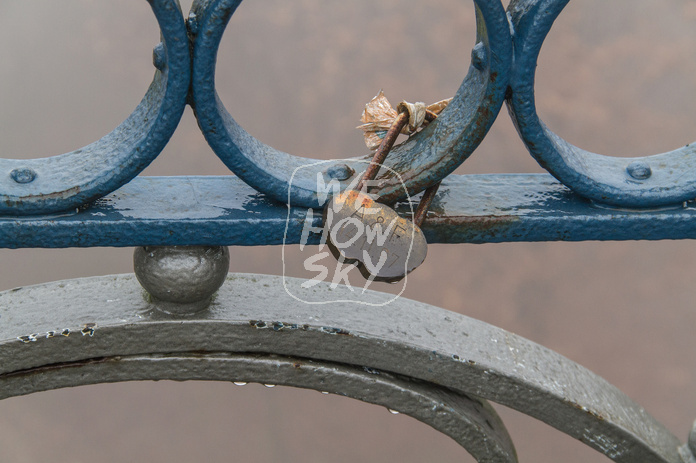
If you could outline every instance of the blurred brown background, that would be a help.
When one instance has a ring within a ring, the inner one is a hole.
[[[683,440],[696,416],[696,348],[693,276],[696,272],[696,247],[685,242],[548,243],[432,246],[425,264],[409,277],[405,296],[456,311],[510,330],[555,350],[598,373],[632,397]],[[365,154],[361,133],[354,129],[364,104],[382,88],[390,99],[432,102],[453,95],[466,72],[475,35],[472,1],[354,0],[350,2],[258,0],[244,2],[230,23],[220,49],[217,78],[219,93],[230,111],[248,131],[265,142],[290,153],[325,159]],[[51,458],[80,462],[199,461],[312,462],[397,461],[472,461],[455,443],[412,419],[351,400],[308,391],[214,383],[159,382],[104,385],[41,393],[0,402],[0,461],[28,462]],[[537,103],[543,119],[560,135],[583,148],[611,155],[645,155],[669,150],[694,140],[696,83],[696,3],[691,0],[575,0],[562,13],[542,51],[537,77]],[[3,0],[0,26],[0,148],[4,157],[44,157],[78,148],[109,132],[137,105],[152,77],[151,49],[158,41],[157,25],[146,2],[111,2],[104,0]],[[0,289],[81,276],[132,272],[132,249],[0,250]],[[523,462],[606,462],[606,458],[533,419],[499,406]],[[176,134],[146,175],[223,175],[229,172],[208,148],[188,108]],[[542,172],[519,141],[504,108],[490,133],[459,173]],[[280,247],[231,249],[232,271],[281,274]]]

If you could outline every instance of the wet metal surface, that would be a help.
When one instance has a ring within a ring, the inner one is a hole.
[[[339,395],[386,407],[393,413],[403,413],[413,417],[448,435],[483,463],[517,463],[515,449],[499,417],[488,403],[436,385],[369,368],[293,357],[271,355],[221,352],[201,353],[143,354],[98,358],[31,369],[0,377],[0,383],[6,392],[34,392],[78,385],[141,380],[205,380],[232,381],[239,384],[254,383],[305,388]]]
[[[151,85],[140,103],[130,116],[110,133],[97,141],[81,148],[65,154],[38,159],[0,159],[0,215],[19,215],[42,214],[74,209],[114,191],[140,173],[160,154],[174,132],[184,111],[190,79],[190,56],[185,25],[178,2],[174,0],[150,0],[150,4],[159,24],[163,42],[156,47],[158,67]]]
[[[230,260],[228,248],[223,246],[151,246],[147,247],[135,247],[133,261],[135,274],[139,282],[152,298],[158,301],[158,305],[168,312],[179,314],[192,314],[204,309],[210,304],[211,298],[223,283],[229,270]]]
[[[173,245],[272,245],[283,244],[297,244],[301,240],[308,209],[292,208],[256,192],[236,177],[140,177],[79,212],[22,218],[0,218],[0,247],[9,248],[33,247],[59,248],[66,247]],[[503,174],[489,175],[449,176],[442,184],[429,209],[423,228],[428,243],[481,243],[527,241],[648,240],[696,238],[696,207],[692,202],[680,203],[672,207],[633,210],[599,206],[574,194],[548,174]],[[401,202],[395,208],[401,216],[410,218],[412,208]],[[321,213],[314,213],[311,226],[321,226]],[[321,234],[309,234],[309,243],[318,244]],[[413,206],[414,210],[421,196],[415,196]]]
[[[507,102],[516,127],[528,150],[541,166],[577,193],[602,203],[625,207],[657,207],[694,199],[696,195],[696,145],[689,144],[672,151],[645,157],[617,158],[589,152],[571,144],[551,131],[540,119],[537,113],[534,95],[535,89],[534,84],[537,62],[543,43],[555,20],[570,0],[512,0],[508,8],[514,32],[515,56],[511,77],[511,95]]]
[[[231,274],[208,309],[193,316],[167,315],[143,297],[142,289],[133,275],[108,276],[58,282],[0,292],[0,392],[7,397],[76,384],[139,379],[209,379],[269,381],[336,392],[410,412],[432,425],[441,424],[453,434],[462,425],[475,431],[462,437],[467,447],[479,445],[482,432],[489,437],[482,441],[488,452],[508,456],[481,461],[515,461],[502,425],[480,398],[495,401],[539,419],[576,438],[620,463],[682,463],[678,448],[683,445],[641,407],[597,375],[551,350],[498,328],[452,312],[402,298],[380,309],[343,303],[318,306],[298,302],[285,291],[283,283],[299,286],[300,280],[270,276]],[[460,415],[456,407],[448,408],[451,399],[463,394],[466,413],[478,411],[453,423],[447,419]],[[429,409],[420,406],[439,394],[439,386],[453,390],[434,401],[446,405]],[[303,290],[328,296],[328,284]],[[390,298],[389,294],[368,292],[376,302]],[[485,415],[489,417],[488,426],[480,426]],[[388,372],[384,380],[373,372]]]
[[[436,121],[401,145],[397,146],[386,161],[386,166],[402,175],[402,180],[389,173],[384,174],[378,195],[386,202],[392,202],[404,196],[402,182],[406,184],[410,194],[416,194],[448,175],[469,157],[486,135],[501,108],[507,87],[512,51],[509,25],[502,4],[498,1],[474,0],[478,26],[473,63],[453,99]],[[228,22],[240,4],[242,0],[196,0],[191,9],[194,18],[193,39],[192,104],[200,127],[212,149],[233,172],[253,187],[279,200],[306,207],[320,207],[324,205],[317,193],[316,176],[326,169],[304,168],[313,164],[313,160],[284,153],[265,144],[252,136],[234,120],[217,96],[214,73],[218,48]],[[340,164],[354,164],[353,160],[340,160]],[[347,157],[364,153],[346,153]],[[294,181],[287,192],[291,177]]]

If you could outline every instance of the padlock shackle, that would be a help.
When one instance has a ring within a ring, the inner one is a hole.
[[[385,135],[382,141],[364,174],[357,186],[357,191],[363,191],[366,182],[375,179],[382,165],[403,128],[405,127],[409,120],[409,114],[406,110],[399,113]]]

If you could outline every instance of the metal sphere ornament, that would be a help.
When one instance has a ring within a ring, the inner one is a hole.
[[[230,259],[228,248],[223,246],[148,246],[136,248],[134,254],[134,265],[136,277],[158,307],[166,312],[181,314],[195,313],[205,308],[210,304],[212,296],[222,285],[228,272]]]

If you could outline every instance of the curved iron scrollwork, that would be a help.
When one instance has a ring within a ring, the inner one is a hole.
[[[556,18],[570,0],[512,0],[508,8],[514,30],[515,57],[511,80],[511,97],[508,101],[508,106],[521,136],[528,150],[541,166],[576,193],[601,203],[624,207],[645,208],[679,203],[696,198],[696,145],[690,144],[670,152],[646,157],[628,158],[616,158],[588,152],[567,142],[549,130],[537,115],[534,100],[534,81],[537,59],[546,36]]]
[[[235,174],[261,193],[296,206],[319,207],[324,204],[316,189],[317,175],[338,180],[346,187],[359,168],[351,159],[312,165],[316,161],[280,152],[252,137],[231,117],[215,92],[215,69],[218,47],[228,21],[242,0],[196,0],[185,23],[176,0],[152,0],[151,5],[160,26],[163,41],[154,50],[155,78],[139,106],[123,123],[99,141],[73,152],[43,159],[25,160],[0,159],[0,169],[6,176],[0,183],[0,215],[33,215],[64,211],[89,203],[121,187],[144,169],[163,149],[181,118],[188,94],[200,127],[212,149]],[[484,138],[498,114],[505,98],[521,137],[532,156],[557,179],[580,196],[615,206],[642,208],[675,204],[696,198],[692,144],[665,154],[636,158],[614,158],[591,153],[569,144],[549,130],[537,116],[534,101],[534,78],[537,58],[548,31],[569,0],[512,0],[506,13],[499,0],[474,0],[478,31],[468,73],[451,103],[434,123],[393,150],[386,165],[401,176],[411,196],[444,178],[469,157]],[[383,173],[377,195],[388,204],[404,197],[404,190],[396,175]],[[299,167],[303,167],[290,186],[290,177]]]
[[[499,1],[475,0],[478,27],[477,42],[472,53],[472,64],[467,75],[446,111],[425,129],[392,151],[384,165],[400,174],[401,180],[391,173],[379,178],[381,185],[377,193],[382,202],[392,202],[404,196],[402,180],[411,194],[415,194],[445,177],[469,157],[482,140],[495,119],[502,105],[507,86],[512,50],[509,28],[504,9]],[[188,21],[195,24],[192,88],[193,105],[200,126],[210,146],[230,169],[252,187],[280,201],[289,201],[293,206],[322,207],[324,201],[317,197],[317,175],[326,176],[329,182],[332,164],[317,164],[316,160],[297,157],[278,151],[254,138],[232,119],[215,92],[214,77],[217,52],[225,27],[241,0],[195,1]],[[354,172],[363,172],[365,165],[350,160],[340,160]],[[344,189],[355,177],[351,176],[341,179]],[[290,177],[296,170],[297,174],[290,185]],[[302,165],[311,167],[298,170]]]
[[[515,451],[503,424],[486,400],[503,404],[546,422],[618,462],[695,463],[696,430],[686,446],[624,394],[588,370],[539,345],[479,321],[402,298],[376,313],[342,303],[320,306],[299,304],[283,291],[279,277],[230,276],[210,307],[192,315],[172,315],[144,296],[134,276],[102,277],[62,282],[0,293],[0,398],[80,384],[141,379],[201,379],[251,381],[295,386],[342,394],[404,412],[451,436],[481,462],[516,462]],[[309,214],[279,206],[272,199],[310,208],[323,205],[315,187],[317,176],[349,183],[360,161],[356,158],[315,165],[313,160],[282,153],[252,137],[234,121],[215,93],[215,70],[218,46],[229,20],[242,0],[196,0],[185,22],[177,0],[149,0],[163,36],[153,53],[155,78],[137,109],[114,131],[93,144],[64,155],[32,160],[0,159],[0,247],[270,244],[286,242],[295,243]],[[469,71],[453,100],[437,120],[394,150],[386,165],[402,177],[411,195],[446,177],[475,151],[506,101],[527,150],[560,184],[547,175],[531,177],[497,176],[449,178],[441,188],[443,220],[424,232],[433,242],[485,242],[522,240],[639,239],[694,238],[693,207],[668,213],[587,210],[587,199],[632,209],[678,204],[696,198],[692,146],[649,157],[616,159],[583,151],[552,133],[537,116],[534,101],[535,66],[544,38],[569,0],[512,0],[506,12],[499,0],[474,0],[478,31]],[[229,168],[254,190],[231,178],[168,180],[140,178],[128,183],[160,153],[175,130],[187,103],[191,104],[207,143]],[[192,194],[202,199],[174,211],[134,211],[132,205]],[[384,203],[397,201],[403,193],[396,177],[385,174],[378,195]],[[54,221],[40,215],[78,208],[89,202],[92,209]],[[449,205],[445,198],[452,192],[467,199],[469,210]],[[309,167],[290,185],[290,174],[299,167]],[[653,228],[655,220],[669,220],[672,227]],[[588,216],[601,225],[588,232]],[[374,293],[375,300],[393,297]],[[221,225],[236,225],[220,233]],[[37,216],[20,220],[15,215]]]
[[[0,398],[80,384],[138,379],[211,379],[285,384],[338,393],[407,413],[450,435],[482,462],[516,462],[515,451],[500,420],[484,400],[495,401],[535,417],[578,439],[617,462],[682,463],[679,440],[623,393],[591,372],[560,355],[523,338],[468,317],[402,298],[376,312],[372,308],[341,303],[316,306],[301,304],[284,291],[281,277],[258,275],[230,275],[210,308],[190,317],[165,314],[146,298],[133,274],[57,282],[0,293],[0,364]],[[374,300],[389,299],[389,294],[373,293]]]
[[[91,202],[117,189],[135,177],[160,154],[174,132],[184,111],[190,79],[190,56],[186,28],[177,0],[150,0],[150,4],[160,27],[162,42],[154,48],[153,61],[157,69],[153,81],[141,102],[128,118],[111,132],[99,140],[73,152],[47,158],[26,160],[0,159],[0,171],[5,175],[0,180],[0,215],[36,215],[70,210]]]
[[[222,352],[210,353],[191,353],[181,352],[174,354],[146,354],[105,356],[97,358],[40,367],[0,376],[3,392],[0,399],[12,394],[18,395],[59,388],[101,383],[142,380],[208,380],[286,386],[310,389],[344,396],[386,407],[392,411],[412,416],[455,440],[478,461],[496,463],[516,463],[517,459],[511,440],[499,417],[487,402],[437,385],[370,368],[303,358],[272,355]]]

